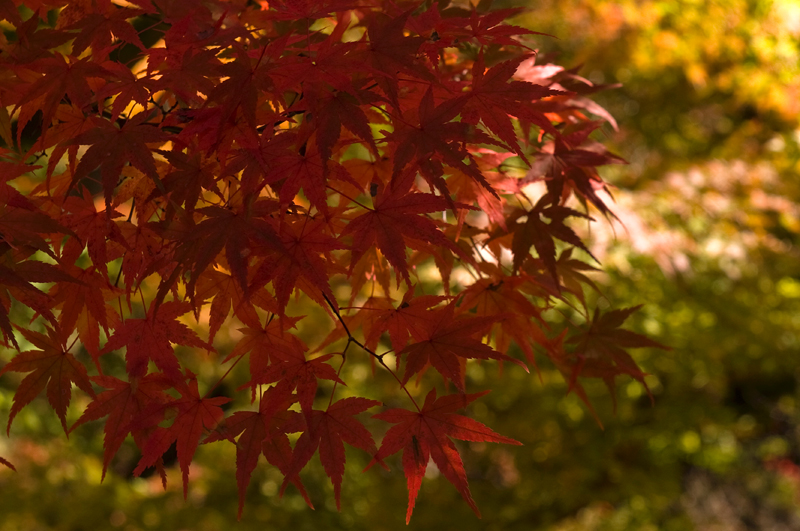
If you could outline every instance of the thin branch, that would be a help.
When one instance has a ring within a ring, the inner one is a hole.
[[[203,398],[204,399],[208,398],[208,397],[213,390],[218,387],[221,383],[228,375],[244,356],[244,355],[238,357],[228,370],[224,373],[214,385],[208,389]]]
[[[374,209],[366,206],[361,203],[355,199],[354,199],[335,188],[329,185],[326,186],[326,187],[336,193],[342,196],[361,207],[368,210],[374,210]]]
[[[421,409],[402,381],[397,375],[385,362],[383,358],[387,353],[379,355],[359,341],[355,339],[347,326],[338,310],[324,293],[321,294],[343,327],[348,337],[348,343],[354,343],[360,347],[363,350],[371,355],[375,359],[392,375],[409,398],[417,410],[421,412]]]

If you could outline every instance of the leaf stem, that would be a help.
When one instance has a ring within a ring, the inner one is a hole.
[[[346,361],[346,353],[349,347],[353,343],[349,339],[348,342],[344,349],[342,353],[342,361],[337,371],[337,377],[340,377],[341,372],[344,365]],[[328,408],[331,406],[333,397],[335,393],[337,385],[338,385],[338,381],[334,381],[333,388],[330,395],[329,399]]]
[[[204,399],[208,398],[209,394],[221,384],[221,383],[228,375],[244,356],[242,355],[237,358],[231,366],[218,380],[213,386],[208,389],[203,398]]]
[[[327,184],[327,188],[338,194],[342,196],[359,206],[365,209],[370,210],[375,210],[371,208],[364,205],[355,199],[354,199],[335,188]]]

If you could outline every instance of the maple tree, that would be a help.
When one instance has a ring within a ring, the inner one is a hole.
[[[17,387],[8,423],[44,390],[66,432],[105,418],[104,473],[128,434],[143,453],[133,474],[154,466],[167,486],[163,455],[174,444],[186,494],[190,464],[200,444],[226,440],[235,444],[240,516],[251,475],[262,455],[312,504],[299,474],[317,452],[339,505],[347,442],[383,467],[399,451],[408,486],[407,523],[431,460],[477,513],[455,440],[520,444],[457,412],[487,392],[472,392],[466,366],[489,359],[535,368],[537,356],[554,364],[591,411],[581,378],[601,378],[613,393],[615,376],[628,375],[645,385],[645,377],[626,349],[661,345],[620,327],[635,308],[603,312],[591,306],[583,291],[598,289],[587,275],[595,261],[569,222],[610,215],[597,166],[624,162],[589,136],[611,117],[585,97],[602,88],[559,66],[537,63],[530,30],[504,23],[519,10],[445,1],[205,1],[191,4],[174,0],[2,0],[0,10],[15,37],[0,42],[4,72],[0,93],[3,183],[0,207],[0,329],[6,347],[19,351],[0,371],[27,373]],[[393,395],[353,396],[342,376],[344,364],[365,363],[394,379]],[[297,330],[305,303],[324,309],[334,329],[310,348]],[[222,328],[242,326],[239,341],[225,357],[216,358],[215,337]],[[205,381],[191,370],[195,350],[222,369],[218,380]],[[66,420],[74,383],[88,398],[88,406],[70,428]],[[362,414],[368,411],[388,429],[378,445],[367,426],[382,430]],[[225,378],[241,385],[231,396],[215,396]]]

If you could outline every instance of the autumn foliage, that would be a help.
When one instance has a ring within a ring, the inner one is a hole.
[[[0,328],[9,357],[0,374],[21,373],[7,428],[22,409],[43,392],[68,433],[91,421],[105,422],[105,469],[129,434],[143,454],[133,474],[154,466],[167,485],[162,456],[174,444],[186,493],[190,464],[200,444],[234,442],[241,511],[250,478],[262,456],[307,498],[300,474],[316,452],[333,484],[337,506],[345,469],[345,443],[368,453],[369,465],[390,466],[398,452],[409,491],[409,520],[430,459],[478,514],[455,440],[519,444],[459,412],[489,391],[474,389],[465,371],[469,363],[503,362],[509,371],[552,362],[591,410],[581,378],[601,378],[612,391],[616,375],[645,379],[626,349],[658,344],[620,327],[634,309],[601,312],[589,305],[594,259],[572,226],[611,214],[597,166],[622,162],[589,135],[613,118],[585,96],[601,88],[560,66],[538,63],[530,30],[503,23],[518,10],[491,10],[488,3],[370,0],[203,1],[153,0],[1,0],[0,9],[10,36],[1,41],[0,130],[3,139],[0,214]],[[342,376],[347,363],[367,363],[374,377],[390,375],[394,394],[354,397]],[[308,347],[297,328],[310,303],[327,312],[330,326]],[[87,408],[71,427],[66,420],[74,386],[89,397]],[[198,356],[221,367],[217,379],[202,381],[188,367]],[[231,349],[214,343],[221,329],[239,328],[238,342]],[[559,309],[572,308],[572,323],[557,317]],[[378,445],[365,424],[385,435]]]

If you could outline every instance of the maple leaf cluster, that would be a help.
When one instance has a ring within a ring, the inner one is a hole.
[[[632,309],[592,314],[583,290],[594,288],[590,253],[569,222],[611,213],[599,193],[606,185],[595,168],[622,161],[589,136],[611,117],[585,96],[599,89],[570,70],[537,62],[528,30],[503,22],[519,10],[491,10],[463,2],[384,0],[205,1],[151,0],[1,0],[6,36],[0,40],[0,169],[0,331],[8,352],[19,351],[0,371],[27,373],[17,385],[8,423],[43,391],[67,431],[105,418],[104,471],[129,435],[142,453],[134,474],[155,466],[167,486],[162,456],[174,444],[186,493],[190,465],[200,443],[234,442],[241,512],[251,474],[262,456],[310,501],[299,475],[316,452],[333,484],[337,507],[345,468],[345,443],[366,452],[377,465],[399,452],[409,489],[408,519],[431,459],[478,514],[455,440],[520,444],[457,412],[489,391],[471,392],[466,365],[492,359],[528,368],[538,355],[550,359],[589,406],[580,377],[602,378],[612,389],[616,375],[645,379],[626,349],[659,345],[620,327]],[[200,380],[187,366],[188,352],[215,353],[215,337],[222,328],[240,327],[239,340],[225,358],[208,357],[228,376],[240,361],[248,378],[233,396],[214,396],[219,383]],[[394,379],[397,396],[353,397],[342,376],[344,364],[368,362]],[[334,329],[313,350],[298,336],[296,308],[313,303],[326,310]],[[545,318],[545,311],[560,305],[585,318],[571,327]],[[89,404],[72,427],[66,421],[74,384]],[[392,423],[378,447],[367,427]],[[399,406],[380,411],[384,398]]]

